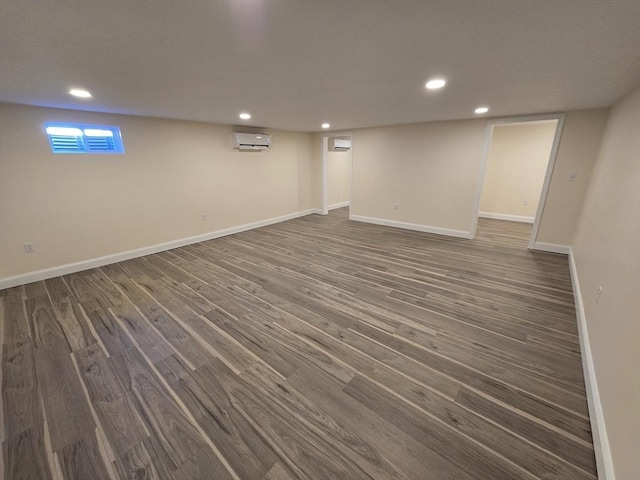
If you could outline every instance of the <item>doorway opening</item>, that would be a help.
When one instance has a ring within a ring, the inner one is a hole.
[[[331,210],[344,208],[350,210],[352,195],[352,155],[353,147],[352,134],[348,133],[335,133],[323,135],[322,140],[322,174],[323,178],[322,195],[322,213],[326,214]]]
[[[475,236],[478,218],[488,218],[532,225],[527,248],[534,248],[552,174],[564,120],[564,114],[490,120],[487,126],[481,180],[477,198],[473,227],[473,236]]]

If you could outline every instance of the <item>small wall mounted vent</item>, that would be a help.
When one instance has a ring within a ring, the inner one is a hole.
[[[233,148],[242,151],[259,151],[268,150],[271,145],[271,135],[265,134],[241,133],[235,132],[232,134],[233,144]]]
[[[333,138],[329,138],[329,151],[346,151],[350,150],[351,146],[351,139]]]

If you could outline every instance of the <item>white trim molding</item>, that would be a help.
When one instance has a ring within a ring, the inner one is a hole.
[[[342,202],[334,204],[328,206],[328,210],[332,210],[345,207],[350,206],[350,201],[345,201],[343,202]]]
[[[409,223],[379,218],[356,215],[350,215],[348,219],[355,221],[404,229],[447,236],[468,239],[472,239],[471,232],[424,225]]]
[[[172,249],[221,237],[290,220],[311,214],[319,214],[323,212],[319,209],[306,210],[238,226],[189,237],[179,239],[150,246],[67,264],[8,277],[0,278],[0,290],[29,283],[106,265]]]
[[[598,480],[615,480],[614,466],[605,425],[605,421],[597,383],[594,362],[591,350],[585,313],[573,250],[569,246],[569,264],[574,296],[583,370],[592,435],[598,475]]]
[[[513,124],[525,124],[543,121],[549,121],[556,120],[557,123],[549,159],[546,171],[541,194],[529,241],[529,248],[535,249],[534,244],[536,241],[540,222],[546,201],[548,191],[557,155],[564,124],[566,114],[562,113],[556,113],[554,114],[545,114],[514,117],[498,118],[488,120],[487,127],[485,133],[482,155],[481,168],[480,168],[472,219],[471,238],[475,237],[477,229],[477,220],[479,215],[481,195],[483,189],[489,154],[493,131],[494,127],[498,125]]]
[[[533,224],[535,220],[535,217],[514,215],[508,214],[497,213],[483,212],[478,212],[478,217],[483,218],[502,220],[517,222],[528,223]]]
[[[328,162],[327,158],[328,148],[328,139],[333,136],[350,137],[352,143],[349,152],[349,159],[351,172],[350,195],[350,199],[353,191],[353,158],[354,138],[352,132],[327,132],[322,135],[321,140],[321,158],[322,164],[321,177],[321,214],[327,214],[333,208],[327,203],[329,202],[328,187]]]
[[[565,113],[550,117],[557,119],[557,123],[549,159],[546,171],[541,194],[538,203],[538,208],[536,213],[531,235],[529,241],[529,246],[530,248],[536,243],[541,222],[547,198],[553,172],[559,148],[566,115]]]
[[[543,242],[534,242],[529,248],[532,250],[542,251],[547,252],[568,255],[570,254],[571,248],[569,245],[556,244]]]

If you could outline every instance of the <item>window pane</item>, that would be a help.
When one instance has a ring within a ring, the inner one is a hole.
[[[47,122],[45,126],[52,152],[55,153],[73,153],[78,154],[87,153],[118,154],[125,154],[119,127],[115,126],[96,125],[74,124],[59,123]]]

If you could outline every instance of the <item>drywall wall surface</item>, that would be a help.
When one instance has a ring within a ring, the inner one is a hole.
[[[557,121],[553,120],[532,123],[495,125],[493,129],[480,202],[480,212],[503,215],[512,215],[520,217],[535,217],[545,177],[556,129]]]
[[[322,205],[323,172],[322,158],[323,146],[323,134],[317,132],[312,134],[312,140],[313,150],[311,166],[311,208],[322,210]]]
[[[616,478],[620,480],[638,478],[640,468],[640,347],[640,89],[636,89],[613,107],[602,141],[602,145],[589,184],[572,247],[581,290],[590,345]],[[603,288],[598,302],[595,297],[599,287]]]
[[[312,200],[312,163],[313,147],[311,134],[273,131],[272,148],[266,152],[239,152],[232,149],[231,126],[2,104],[0,108],[0,278],[90,259],[281,216],[308,209]],[[125,155],[77,155],[51,153],[44,125],[48,121],[119,125],[124,141]],[[25,254],[23,247],[24,242],[33,242],[36,253]]]
[[[354,134],[353,153],[353,187],[350,214],[443,229],[468,232],[472,229],[487,119],[460,121],[422,123],[355,130]]]
[[[602,137],[608,117],[609,109],[572,110],[567,113],[546,200],[545,207],[540,220],[537,241],[562,245],[570,245],[576,230],[579,214],[582,208],[592,169],[597,157]],[[570,174],[576,174],[575,181],[569,181]]]
[[[350,201],[351,185],[351,151],[327,151],[327,184],[328,206],[331,207],[338,204],[343,204]]]

